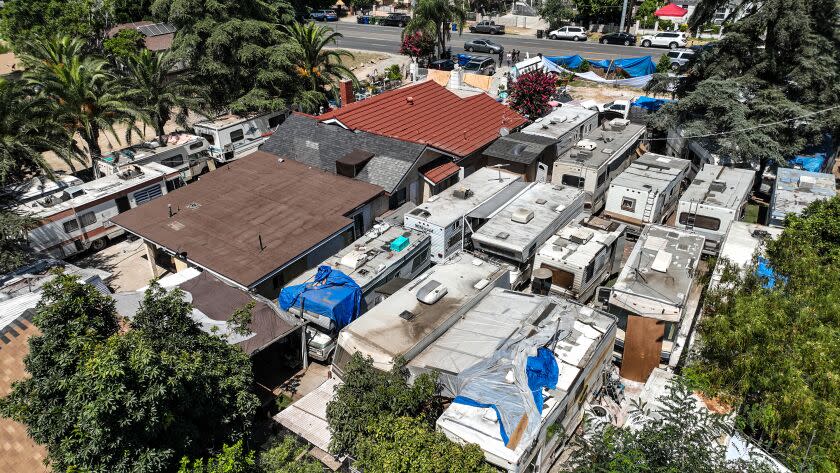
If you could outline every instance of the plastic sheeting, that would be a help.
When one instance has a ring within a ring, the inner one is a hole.
[[[609,84],[637,88],[644,88],[650,80],[653,74],[625,79],[619,79],[609,80],[599,76],[593,72],[578,73],[567,69],[543,57],[541,66],[536,66],[531,59],[518,63],[514,70],[514,76],[518,75],[520,70],[531,71],[538,67],[546,71],[551,72],[572,74],[577,77],[599,83]]]
[[[790,160],[790,164],[796,166],[800,167],[804,170],[812,172],[821,172],[826,159],[826,153],[816,153],[811,156],[803,156],[799,155]]]
[[[526,369],[528,384],[539,412],[542,413],[543,403],[542,388],[552,389],[556,389],[559,372],[559,367],[556,359],[551,351],[541,346],[537,351],[537,355],[527,359]]]
[[[548,60],[558,65],[571,69],[577,69],[581,65],[584,60],[581,56],[577,55],[572,55],[570,56],[558,56],[544,57]]]
[[[758,257],[758,264],[756,268],[756,275],[766,279],[763,285],[764,288],[771,289],[775,287],[777,279],[783,283],[787,282],[787,278],[783,276],[776,274],[767,259],[763,257]]]
[[[621,58],[613,60],[596,60],[588,59],[586,60],[591,66],[603,69],[615,70],[619,68],[623,69],[626,73],[632,77],[639,77],[652,74],[656,71],[656,66],[650,56],[645,56],[634,58]],[[577,69],[585,59],[578,55],[571,56],[558,56],[544,57],[549,61],[564,68],[573,69]]]
[[[358,317],[362,310],[362,291],[359,285],[351,278],[344,273],[327,266],[320,266],[313,282],[290,286],[282,289],[278,298],[279,305],[284,311],[294,307],[324,316],[334,321],[337,330],[347,325]]]
[[[672,102],[672,100],[642,96],[641,96],[633,101],[632,106],[639,107],[651,111],[656,111],[660,109],[664,104]]]
[[[479,402],[465,396],[456,396],[452,402],[480,408],[491,408],[495,411],[498,421],[499,419],[500,436],[506,445],[509,441],[509,436],[502,421],[502,415],[498,408],[495,404],[483,403]]]

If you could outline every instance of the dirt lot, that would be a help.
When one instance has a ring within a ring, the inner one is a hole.
[[[112,290],[116,292],[134,291],[148,285],[153,276],[147,259],[144,245],[142,240],[136,239],[132,241],[124,237],[120,237],[111,243],[108,247],[98,252],[89,251],[74,259],[73,263],[83,267],[90,267],[110,272],[112,276],[108,283]]]

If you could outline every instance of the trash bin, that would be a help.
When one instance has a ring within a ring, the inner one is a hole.
[[[544,37],[544,30],[538,29],[536,32],[536,37],[540,39]]]
[[[451,26],[451,31],[453,32],[457,32],[458,30],[457,24],[453,22]]]

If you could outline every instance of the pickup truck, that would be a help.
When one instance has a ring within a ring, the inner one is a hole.
[[[505,34],[505,29],[504,25],[496,25],[493,21],[485,20],[469,27],[470,32],[475,33],[482,33],[494,35],[497,34]]]

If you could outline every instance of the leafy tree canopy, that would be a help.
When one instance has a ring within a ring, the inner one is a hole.
[[[455,22],[458,26],[458,33],[461,34],[466,24],[466,6],[462,1],[436,0],[419,0],[414,8],[412,18],[403,31],[403,35],[418,31],[422,31],[434,38],[438,54],[442,54],[446,49],[446,44],[451,38],[451,24]]]
[[[125,60],[139,53],[144,47],[144,36],[138,30],[131,28],[127,28],[119,31],[113,37],[105,39],[103,44],[104,54]]]
[[[17,48],[24,42],[37,36],[64,35],[92,40],[96,31],[104,29],[104,21],[98,16],[92,16],[94,5],[93,0],[7,0],[0,12],[0,36],[9,41]]]
[[[516,111],[532,120],[536,119],[545,115],[552,109],[548,103],[556,89],[555,80],[554,76],[541,70],[537,70],[519,76],[510,86],[510,106]]]
[[[575,17],[576,13],[575,5],[572,0],[545,0],[540,7],[539,12],[540,16],[549,23],[551,29],[557,28],[567,21]]]
[[[31,378],[15,383],[9,396],[0,401],[0,412],[26,425],[35,441],[46,446],[52,467],[59,472],[74,468],[89,471],[129,472],[142,471],[161,471],[174,469],[182,455],[201,457],[224,443],[233,444],[247,434],[258,401],[249,390],[252,383],[250,361],[244,353],[220,339],[200,331],[187,315],[191,309],[178,291],[166,292],[154,283],[148,290],[130,330],[119,334],[113,300],[69,276],[60,276],[45,286],[43,298],[34,321],[42,335],[30,338],[30,352],[24,361]]]
[[[840,198],[813,203],[801,216],[789,216],[785,230],[777,240],[766,242],[768,263],[788,281],[777,281],[773,289],[765,288],[752,267],[743,275],[736,268],[727,268],[722,279],[722,289],[713,292],[706,297],[705,314],[698,326],[699,346],[695,361],[689,368],[690,377],[709,394],[721,396],[741,405],[740,418],[743,427],[755,437],[765,441],[772,451],[780,452],[790,465],[811,464],[819,472],[836,472],[840,461],[840,347],[840,255]]]

